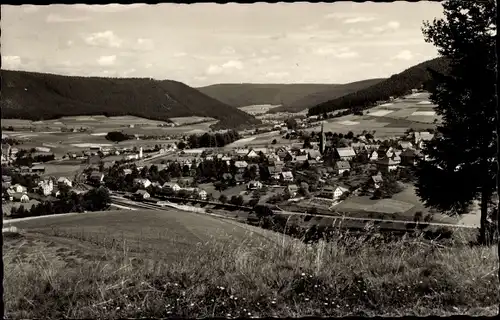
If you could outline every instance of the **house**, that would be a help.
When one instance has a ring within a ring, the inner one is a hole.
[[[133,174],[132,173],[132,169],[123,169],[124,176],[125,175]]]
[[[240,173],[244,173],[245,169],[248,167],[248,163],[245,161],[235,161],[235,167],[236,167],[238,172]]]
[[[268,166],[268,170],[271,178],[275,180],[279,180],[280,179],[281,171],[282,173],[281,167],[272,166]]]
[[[366,144],[362,142],[353,142],[352,144],[351,142],[351,147],[356,151],[366,150]]]
[[[59,177],[57,181],[58,184],[63,184],[69,187],[72,187],[72,181],[65,177]]]
[[[399,153],[396,152],[392,155],[391,159],[398,164],[402,163],[401,162],[401,159],[399,155],[400,154],[402,153],[397,154]]]
[[[311,160],[315,160],[319,161],[321,158],[321,152],[320,154],[319,150],[309,150],[308,153],[308,158]]]
[[[370,184],[376,189],[377,189],[381,186],[383,182],[383,178],[379,171],[379,173],[376,175],[371,177]]]
[[[247,185],[247,189],[250,190],[254,190],[261,189],[263,185],[261,182],[253,180],[254,181],[250,181]]]
[[[378,161],[378,167],[380,171],[385,172],[389,172],[397,169],[400,162],[399,161],[395,161],[391,158],[390,157],[386,157]]]
[[[378,152],[376,151],[372,151],[369,155],[369,159],[370,161],[374,161],[378,160]]]
[[[31,168],[30,172],[37,174],[44,174],[45,172],[45,167],[41,165],[36,165],[32,167]]]
[[[294,178],[292,172],[288,171],[284,171],[286,172],[281,172],[281,177],[282,181],[287,182],[293,182]]]
[[[413,144],[409,141],[399,141],[399,144],[402,150],[404,150],[408,149],[413,148]]]
[[[309,159],[308,161],[307,159],[307,164],[310,166],[318,165],[319,163],[319,161],[315,159]]]
[[[306,155],[299,155],[295,157],[294,161],[297,163],[304,163],[308,160],[308,156]]]
[[[378,155],[378,159],[389,158],[393,156],[395,150],[393,149],[395,148],[384,146],[380,146],[377,151]]]
[[[347,161],[336,161],[334,167],[335,172],[340,175],[347,171],[350,171],[351,168],[349,162]]]
[[[351,147],[346,147],[342,148],[336,148],[336,155],[338,158],[339,159],[345,161],[349,161],[353,159],[356,155],[356,154],[353,148]]]
[[[175,192],[177,192],[181,190],[181,188],[177,183],[171,182],[165,182],[165,183],[162,187],[163,189],[168,190]]]
[[[235,151],[237,156],[243,156],[247,155],[250,151],[249,149],[238,149]]]
[[[259,155],[256,151],[252,149],[253,150],[251,150],[245,155],[249,158],[258,158],[259,156]]]
[[[9,188],[15,193],[23,193],[27,192],[27,188],[19,184],[14,184],[16,185],[13,185]]]
[[[403,151],[400,156],[402,165],[408,165],[412,166],[416,164],[417,159],[419,158],[421,154],[420,151],[413,149],[407,149]]]
[[[11,194],[13,201],[18,202],[26,203],[30,201],[30,200],[27,194],[26,193],[21,193],[19,192]]]
[[[2,175],[2,183],[3,181],[6,185],[10,186],[11,182],[12,182],[12,178],[10,176]]]
[[[248,170],[254,170],[254,171],[256,174],[257,175],[261,174],[260,173],[260,169],[258,164],[249,164],[248,166]]]
[[[422,131],[424,132],[413,132],[413,140],[416,147],[421,149],[426,141],[429,141],[433,139],[433,134],[430,133],[426,131]]]
[[[294,184],[289,184],[285,189],[285,193],[291,197],[293,198],[294,197],[297,195],[299,190],[298,186]]]
[[[202,200],[206,200],[208,195],[206,191],[204,190],[199,190],[198,192],[197,190],[198,197]]]
[[[149,179],[145,179],[137,178],[133,180],[134,185],[138,185],[143,188],[149,188],[147,187],[151,186],[151,181]]]
[[[104,179],[104,174],[100,172],[94,171],[89,176],[88,180],[93,183],[98,184],[102,183]]]
[[[141,200],[150,198],[150,194],[145,190],[137,190],[133,195],[135,199]]]
[[[38,186],[43,195],[48,196],[52,193],[54,189],[54,185],[52,180],[50,179],[47,180],[39,181]]]
[[[321,190],[319,194],[319,197],[333,200],[337,200],[343,195],[349,191],[348,189],[340,186],[336,186],[338,187],[326,187]]]

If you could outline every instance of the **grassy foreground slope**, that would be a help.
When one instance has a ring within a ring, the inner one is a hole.
[[[241,125],[260,123],[254,117],[210,97],[180,82],[169,80],[156,80],[140,78],[121,79],[117,78],[75,77],[31,72],[2,70],[2,97],[1,102],[2,118],[16,118],[33,120],[52,119],[65,116],[94,115],[104,114],[110,116],[131,115],[156,120],[167,120],[173,117],[187,117],[192,116],[211,117],[220,120],[220,125],[230,128]]]
[[[429,68],[439,72],[446,73],[448,64],[445,58],[439,57],[416,65],[398,74],[394,75],[387,79],[366,88],[319,104],[309,109],[309,115],[316,115],[341,109],[350,109],[361,108],[361,109],[375,105],[377,101],[387,100],[392,96],[400,96],[405,94],[412,89],[417,89],[426,84],[431,80],[431,76],[427,69]]]
[[[308,245],[294,239],[277,237],[282,241],[263,239],[258,232],[244,238],[235,224],[225,228],[223,222],[184,212],[123,212],[99,213],[68,218],[27,221],[16,225],[29,231],[25,234],[4,236],[4,298],[7,318],[50,318],[197,317],[258,317],[376,315],[444,315],[457,314],[496,315],[499,298],[495,248],[470,247],[458,238],[446,245],[424,242],[419,239],[384,242],[351,237],[345,234],[334,242]]]

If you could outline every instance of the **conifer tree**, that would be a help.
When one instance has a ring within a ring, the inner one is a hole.
[[[432,101],[437,105],[436,110],[437,114],[442,116],[442,124],[438,126],[433,140],[424,147],[423,153],[428,157],[428,161],[420,161],[417,171],[417,192],[427,206],[450,212],[463,213],[473,200],[480,199],[481,214],[480,223],[480,242],[484,243],[487,239],[488,205],[495,191],[495,180],[497,172],[496,157],[496,60],[495,49],[496,21],[496,4],[494,0],[471,1],[449,0],[442,3],[444,10],[444,19],[435,19],[432,23],[424,22],[423,33],[426,41],[434,44],[442,56],[446,57],[449,63],[447,74],[432,72],[433,84],[430,88]]]

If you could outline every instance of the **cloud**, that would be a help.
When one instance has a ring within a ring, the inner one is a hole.
[[[206,73],[210,75],[214,75],[221,74],[223,72],[223,68],[220,66],[214,65],[212,64],[207,68]]]
[[[142,50],[148,51],[153,50],[155,46],[153,40],[148,38],[138,38],[136,42],[136,45],[137,49]]]
[[[265,75],[266,78],[281,79],[282,79],[289,76],[290,74],[287,72],[267,72]]]
[[[357,17],[349,18],[343,21],[343,23],[348,24],[352,24],[359,23],[368,22],[376,20],[376,18],[374,17],[369,16],[363,17],[364,16],[361,16]]]
[[[236,52],[234,48],[233,47],[227,46],[222,49],[220,53],[224,55],[231,55],[235,53]]]
[[[243,63],[241,61],[237,60],[230,60],[222,65],[222,68],[227,69],[231,68],[238,69],[243,69]]]
[[[113,47],[117,48],[121,46],[123,42],[123,40],[122,40],[113,33],[113,31],[108,30],[106,31],[93,33],[85,37],[84,38],[85,43],[89,44],[87,45],[98,46]]]
[[[46,22],[51,23],[61,23],[76,22],[80,22],[89,20],[90,18],[86,16],[76,17],[65,17],[55,14],[49,14],[46,19]]]
[[[375,32],[379,33],[387,31],[394,31],[399,29],[400,27],[400,23],[397,21],[390,21],[384,25],[376,27],[375,26],[372,30]]]
[[[137,3],[133,4],[125,5],[117,4],[97,5],[93,5],[77,4],[72,6],[72,8],[82,10],[95,12],[110,13],[126,11],[144,6],[148,5],[147,4],[141,3]]]
[[[10,55],[12,56],[6,56],[2,55],[2,67],[6,69],[16,69],[20,67],[22,63],[22,60],[20,56],[16,56]]]
[[[27,13],[33,13],[39,11],[40,7],[41,6],[29,5],[22,5],[23,9],[24,12]]]
[[[406,61],[411,60],[416,56],[409,50],[401,50],[397,55],[392,58],[394,60],[402,60]]]
[[[116,61],[116,55],[112,55],[110,56],[101,56],[97,61],[98,64],[102,66],[108,66],[113,65]]]
[[[358,57],[360,53],[352,51],[346,51],[348,52],[343,52],[336,54],[335,53],[335,57],[344,59]]]
[[[325,46],[317,48],[313,51],[314,54],[322,56],[333,56],[339,58],[345,59],[346,58],[351,58],[359,56],[358,52],[353,51],[348,47],[339,47],[335,45],[325,45]]]
[[[149,63],[145,65],[145,68],[149,69],[150,68],[154,65],[151,63]]]
[[[183,57],[187,55],[187,53],[183,52],[176,52],[178,53],[174,53],[173,56],[176,57]]]

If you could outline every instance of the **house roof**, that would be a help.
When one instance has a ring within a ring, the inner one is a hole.
[[[321,156],[321,153],[317,150],[308,150],[308,155],[312,158],[316,158]]]
[[[297,161],[306,161],[308,160],[308,156],[306,155],[298,155],[300,156],[296,156],[295,159]]]
[[[294,191],[298,190],[298,186],[294,184],[290,184],[292,185],[288,185],[287,188],[289,190]]]
[[[40,165],[36,165],[30,168],[33,170],[45,170],[45,166]]]
[[[92,172],[90,176],[90,177],[94,178],[95,177],[102,178],[100,177],[104,176],[104,174],[100,172]]]
[[[381,160],[379,160],[379,164],[386,165],[396,165],[400,163],[397,161],[395,161],[391,158],[386,157]]]
[[[376,175],[374,176],[373,176],[370,178],[374,181],[372,182],[378,183],[383,182],[383,179],[381,175]]]
[[[414,157],[418,155],[420,155],[420,151],[413,149],[406,149],[401,153],[400,157]]]
[[[16,192],[17,193],[12,193],[11,196],[15,199],[20,199],[24,196],[28,197],[26,193]]]
[[[177,183],[171,182],[165,182],[163,185],[163,187],[170,187],[172,188],[176,186],[176,185],[179,186]]]
[[[239,182],[244,181],[243,174],[236,174],[235,176],[235,180]]]
[[[223,173],[222,177],[224,178],[222,179],[232,179],[232,174],[230,173]]]
[[[335,168],[339,170],[351,169],[349,168],[351,168],[349,162],[345,161],[337,161],[335,164]]]
[[[248,163],[245,161],[235,161],[235,166],[238,168],[244,168],[248,166]]]
[[[351,147],[347,147],[345,148],[337,148],[336,150],[339,156],[342,157],[352,157],[356,155],[355,151]]]
[[[136,193],[137,194],[143,195],[148,194],[150,194],[145,190],[137,190]]]
[[[343,194],[344,193],[348,191],[349,191],[349,189],[341,186],[336,186],[338,187],[334,188],[334,191],[340,190]]]
[[[286,172],[281,172],[282,176],[286,178],[293,178],[293,176],[292,172],[288,171],[284,171]]]

